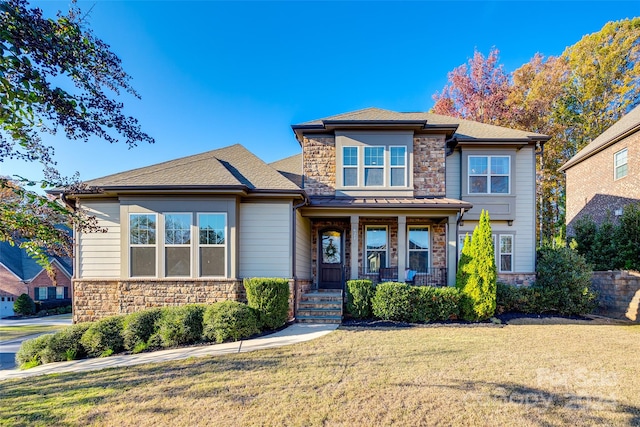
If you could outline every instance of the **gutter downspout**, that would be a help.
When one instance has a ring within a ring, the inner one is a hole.
[[[296,225],[297,221],[296,214],[298,209],[302,207],[307,205],[309,202],[308,196],[304,193],[302,193],[303,197],[303,201],[297,204],[292,206],[292,226],[291,247],[292,259],[291,263],[292,271],[292,277],[294,282],[293,291],[293,299],[294,311],[293,315],[295,319],[297,313],[298,303],[298,296],[296,266],[297,268],[296,257],[297,259],[296,246]]]
[[[459,232],[460,222],[462,221],[465,210],[464,208],[460,208],[460,212],[458,213],[458,217],[456,223],[456,240],[457,238],[456,245],[456,269],[459,261],[459,255],[460,251],[458,250],[457,246],[459,242],[458,235],[459,237]]]

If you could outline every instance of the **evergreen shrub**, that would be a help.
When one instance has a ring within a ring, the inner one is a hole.
[[[203,339],[220,343],[227,341],[236,341],[248,338],[260,332],[256,311],[245,304],[234,301],[224,301],[222,302],[217,302],[206,308],[203,318]]]
[[[248,306],[256,310],[260,327],[260,329],[275,329],[284,325],[288,319],[290,290],[288,280],[283,278],[246,278],[243,283],[246,290]]]
[[[27,315],[31,315],[36,313],[36,309],[35,304],[32,298],[27,294],[23,292],[14,302],[14,312],[18,314]]]
[[[122,334],[124,316],[112,316],[93,322],[87,330],[82,336],[81,343],[89,357],[103,357],[111,354],[121,352],[124,348],[124,340]]]
[[[358,319],[369,318],[372,314],[372,303],[371,301],[375,292],[373,281],[364,279],[362,280],[350,280],[346,282],[347,298],[347,312],[353,317]]]

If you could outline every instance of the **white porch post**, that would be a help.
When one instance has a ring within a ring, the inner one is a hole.
[[[399,215],[397,219],[398,224],[397,241],[397,250],[398,258],[397,262],[398,270],[398,282],[405,282],[405,272],[407,256],[406,253],[407,247],[406,243],[407,241],[406,215]]]
[[[448,274],[447,281],[448,286],[455,286],[457,265],[457,219],[456,215],[449,215],[447,225],[447,270]]]
[[[350,253],[350,279],[354,280],[358,278],[358,261],[360,248],[359,245],[359,238],[358,234],[359,230],[359,215],[353,215],[350,217],[351,223],[351,248]]]

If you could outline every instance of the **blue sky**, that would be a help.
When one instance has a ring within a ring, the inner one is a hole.
[[[57,137],[48,140],[55,148],[59,171],[68,176],[78,171],[84,180],[239,143],[269,163],[300,152],[289,125],[344,112],[373,106],[399,111],[428,111],[433,105],[432,95],[446,84],[448,72],[467,61],[476,49],[485,54],[495,46],[507,71],[512,71],[528,61],[537,51],[545,55],[558,55],[584,35],[598,31],[608,21],[640,16],[640,1],[453,1],[371,2],[328,2],[110,1],[78,2],[81,8],[89,13],[89,26],[120,57],[142,99],[123,97],[127,113],[139,119],[145,131],[155,138],[156,143],[129,149],[123,144],[111,145],[99,139],[84,143]],[[40,177],[38,166],[6,161],[0,164],[0,174]],[[58,9],[66,10],[69,2],[31,1],[51,17]]]

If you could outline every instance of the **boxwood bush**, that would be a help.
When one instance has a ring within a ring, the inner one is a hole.
[[[414,316],[412,312],[411,303],[412,299],[411,287],[405,283],[388,282],[377,284],[372,301],[372,311],[374,316],[383,320],[404,321],[412,321]]]
[[[364,279],[362,280],[350,280],[346,282],[347,298],[347,311],[352,317],[360,319],[371,317],[372,311],[372,300],[375,290],[372,281]]]
[[[45,353],[53,334],[45,334],[32,339],[27,340],[22,343],[15,357],[16,364],[22,369],[26,369],[37,366],[43,363],[47,363],[47,358],[46,353],[43,361],[43,353]]]
[[[541,305],[541,295],[539,289],[532,287],[510,285],[498,282],[497,287],[496,314],[501,314],[507,312],[538,313],[545,311]]]
[[[161,308],[161,313],[156,323],[156,331],[154,335],[150,337],[149,345],[152,347],[159,345],[163,347],[169,347],[181,345],[191,344],[201,340],[203,328],[203,314],[205,309],[204,305],[190,305]]]
[[[112,316],[93,322],[81,338],[81,342],[86,352],[89,357],[104,357],[124,350],[124,341],[122,334],[124,316]]]
[[[255,310],[246,305],[239,302],[231,301],[218,302],[206,308],[203,318],[203,338],[207,340],[219,343],[230,340],[235,341],[247,338],[260,332],[257,316]]]
[[[290,293],[288,280],[281,278],[246,278],[243,283],[247,293],[248,306],[256,310],[258,315],[258,319],[261,329],[275,329],[284,325],[287,321],[289,308],[289,299]]]
[[[124,348],[135,353],[139,352],[147,348],[149,338],[153,335],[156,330],[155,325],[163,312],[159,307],[149,309],[129,314],[124,318],[123,332]]]
[[[81,338],[91,325],[91,323],[79,323],[67,327],[53,334],[47,346],[46,359],[42,362],[44,363],[73,360],[81,359],[87,356],[84,346],[81,343]]]

